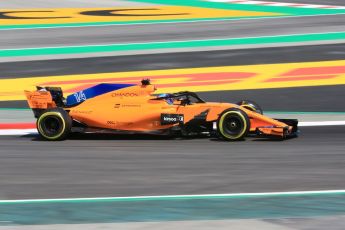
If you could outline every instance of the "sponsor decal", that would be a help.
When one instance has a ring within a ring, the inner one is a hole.
[[[179,123],[183,123],[184,121],[184,115],[182,114],[161,114],[161,125],[175,124]]]
[[[93,112],[90,110],[85,110],[87,111],[83,110],[73,110],[70,112],[77,114],[90,114]]]
[[[86,100],[87,99],[86,96],[83,91],[79,91],[81,92],[74,93],[74,96],[77,102],[79,103]]]
[[[114,107],[115,108],[117,109],[121,107],[122,108],[138,108],[142,106],[138,104],[115,104]]]
[[[134,124],[133,122],[125,122],[115,121],[109,120],[111,121],[106,121],[106,125],[110,126],[114,126],[112,127],[117,126],[115,127],[124,126],[130,126]]]
[[[140,96],[136,93],[117,93],[115,92],[110,95],[113,97],[137,97]]]
[[[121,106],[123,107],[136,108],[141,107],[141,105],[135,104],[125,104]]]

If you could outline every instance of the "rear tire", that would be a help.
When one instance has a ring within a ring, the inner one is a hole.
[[[242,106],[240,107],[244,107],[244,108],[260,114],[262,115],[263,114],[263,110],[256,102],[248,100],[243,100],[235,104]]]
[[[250,121],[248,115],[240,109],[232,108],[233,109],[228,109],[223,112],[219,117],[217,121],[217,131],[219,136],[224,139],[230,141],[235,141],[243,139],[248,133],[250,129]]]
[[[40,136],[47,140],[52,141],[58,141],[63,140],[67,138],[71,131],[72,124],[72,120],[68,113],[64,110],[60,108],[55,108],[57,109],[52,109],[48,110],[41,114],[36,123],[38,132],[39,132]]]

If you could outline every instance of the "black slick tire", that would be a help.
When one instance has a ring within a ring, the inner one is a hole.
[[[43,113],[40,116],[37,120],[36,124],[38,132],[43,139],[50,141],[59,141],[63,140],[67,138],[71,131],[72,124],[72,120],[68,113],[64,110],[60,108],[54,108],[56,109],[51,109],[47,110]]]
[[[228,141],[235,141],[242,140],[248,133],[250,129],[250,122],[249,118],[247,114],[241,110],[236,108],[232,108],[224,111],[222,113],[219,117],[217,121],[217,128],[218,136]]]

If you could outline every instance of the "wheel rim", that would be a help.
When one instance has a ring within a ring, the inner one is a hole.
[[[61,119],[59,117],[55,116],[46,116],[41,122],[42,131],[43,131],[45,136],[51,137],[55,137],[60,135],[63,130],[63,123]]]
[[[232,136],[236,136],[240,134],[243,130],[243,121],[239,117],[233,116],[227,116],[224,120],[224,131],[228,134]]]
[[[245,114],[239,110],[231,110],[229,111],[225,111],[220,117],[218,123],[218,131],[222,137],[228,140],[238,140],[244,137],[246,134],[248,130],[250,124],[249,121],[247,122],[246,114]]]

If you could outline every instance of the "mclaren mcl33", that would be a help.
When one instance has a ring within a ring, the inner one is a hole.
[[[37,119],[37,131],[44,139],[52,141],[64,140],[72,133],[87,133],[91,132],[100,133],[140,133],[167,134],[184,136],[203,135],[215,136],[224,140],[231,141],[241,140],[247,136],[259,136],[284,138],[296,136],[298,132],[298,121],[294,119],[273,119],[264,115],[262,110],[255,102],[244,100],[237,103],[205,102],[194,92],[184,92],[161,94],[154,94],[156,87],[151,85],[149,80],[145,79],[139,85],[127,84],[112,84],[102,83],[75,93],[64,98],[61,88],[57,87],[42,87],[38,86],[36,91],[25,91],[28,103]]]

